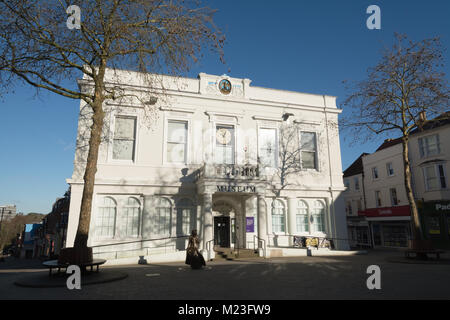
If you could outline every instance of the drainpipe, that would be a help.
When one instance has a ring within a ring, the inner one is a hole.
[[[329,169],[329,177],[330,185],[329,189],[330,193],[332,206],[333,210],[333,218],[334,236],[337,237],[336,226],[336,218],[335,203],[332,189],[333,185],[332,171],[331,168],[331,159],[330,148],[329,139],[328,120],[327,113],[326,108],[327,108],[326,104],[326,100],[325,96],[323,96],[324,102],[325,123],[327,141],[328,165]],[[337,242],[336,240],[336,244],[337,246]],[[331,214],[331,209],[330,212]]]

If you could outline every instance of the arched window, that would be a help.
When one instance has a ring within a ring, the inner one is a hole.
[[[166,236],[170,236],[171,218],[171,204],[169,200],[161,197],[157,199],[156,206],[155,228],[156,234]]]
[[[308,207],[305,201],[301,200],[299,200],[297,205],[296,220],[296,231],[299,232],[309,232],[308,209]]]
[[[195,230],[195,208],[191,200],[185,198],[178,201],[177,206],[177,231],[178,235],[189,235],[194,228]]]
[[[135,237],[139,236],[140,218],[140,203],[137,199],[133,197],[129,197],[126,206],[124,207],[125,227],[125,236],[130,237]]]
[[[272,231],[275,232],[285,232],[285,208],[284,203],[280,200],[275,200],[273,201],[272,206]]]
[[[116,213],[117,205],[114,199],[110,197],[104,197],[101,201],[98,210],[96,222],[96,233],[97,237],[102,238],[110,238],[114,237],[115,233],[115,227]]]
[[[324,220],[325,214],[325,206],[323,202],[319,200],[314,201],[314,206],[312,211],[311,220],[311,226],[312,232],[325,232]]]

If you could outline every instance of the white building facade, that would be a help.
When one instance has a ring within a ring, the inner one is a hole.
[[[402,154],[402,144],[400,139],[388,139],[378,148],[376,152],[363,156],[363,161],[365,185],[366,203],[366,209],[362,213],[369,223],[373,246],[378,247],[408,247],[408,241],[411,237],[411,219],[410,208],[404,184],[404,170]]]
[[[94,255],[111,260],[143,258],[152,261],[179,261],[184,259],[187,237],[193,229],[197,229],[201,240],[201,247],[207,259],[214,258],[214,246],[248,248],[260,248],[261,255],[274,256],[279,248],[292,246],[293,235],[332,238],[336,249],[348,250],[344,202],[340,194],[344,191],[337,123],[341,110],[336,108],[336,97],[300,93],[250,86],[250,80],[201,73],[196,79],[161,76],[165,94],[156,102],[157,118],[147,122],[148,115],[140,103],[130,98],[127,102],[105,101],[104,108],[106,113],[104,135],[99,152],[88,245],[93,247]],[[67,239],[67,247],[72,247],[75,238],[82,196],[84,167],[87,151],[85,147],[89,121],[80,115],[73,176],[67,182],[72,186]],[[135,95],[147,90],[137,73],[108,70],[107,82]],[[280,144],[283,126],[293,129],[290,151],[284,153]],[[299,165],[288,168],[289,174],[279,179],[287,154],[295,155]],[[92,84],[84,79],[79,82],[82,90],[90,90]],[[87,107],[81,101],[81,115]]]

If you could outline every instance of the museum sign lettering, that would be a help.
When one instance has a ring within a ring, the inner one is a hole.
[[[256,191],[256,187],[254,186],[239,186],[221,185],[217,185],[217,192],[242,192],[255,193]]]

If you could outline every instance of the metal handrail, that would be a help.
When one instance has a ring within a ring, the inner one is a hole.
[[[215,239],[214,238],[206,242],[206,249],[209,253],[210,250],[211,244],[209,243],[214,242]]]
[[[114,243],[106,244],[91,246],[91,248],[103,247],[107,247],[117,245],[122,245],[126,244],[139,243],[152,241],[170,240],[174,239],[189,238],[189,236],[178,236],[176,237],[169,237],[154,239],[143,239],[135,241],[120,242]],[[134,251],[137,250],[155,248],[150,246],[145,246],[145,247],[129,249],[124,250],[120,250],[120,252]],[[109,251],[104,251],[106,252],[96,252],[93,254],[97,254],[112,253],[113,251],[107,252]],[[167,246],[165,242],[164,247],[165,249]],[[116,253],[116,259],[117,257],[117,251]]]
[[[327,237],[323,237],[311,235],[291,235],[288,234],[284,235],[281,236],[285,237],[300,237],[315,239],[313,238],[318,239],[318,243],[317,250],[323,242],[327,240],[329,241],[331,240],[336,241],[334,240],[348,241],[352,241],[352,239],[346,238],[339,238]],[[271,234],[267,235],[272,238],[275,237],[275,236]]]

